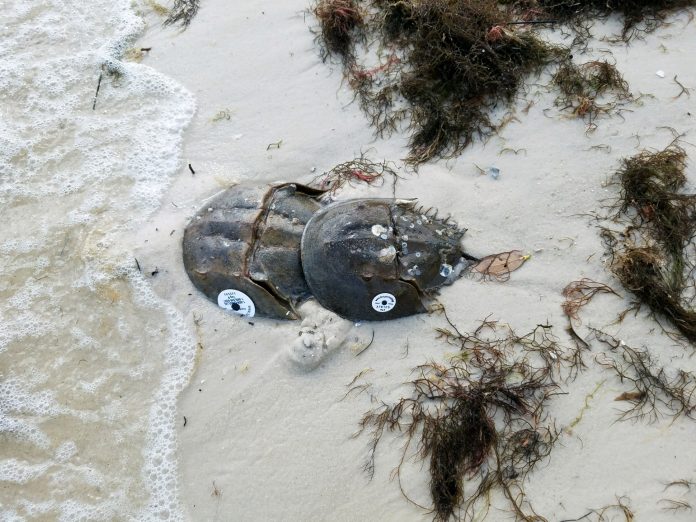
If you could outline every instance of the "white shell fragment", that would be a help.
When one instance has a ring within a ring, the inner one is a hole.
[[[390,246],[380,250],[378,253],[378,258],[380,262],[385,263],[392,263],[395,258],[397,253],[396,249],[392,244]]]
[[[387,228],[381,225],[377,224],[373,225],[371,229],[372,233],[373,234],[378,237],[380,237],[385,234],[388,230]]]

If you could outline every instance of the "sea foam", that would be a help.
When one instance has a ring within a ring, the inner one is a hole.
[[[195,111],[195,99],[182,86],[149,67],[121,58],[145,27],[132,1],[72,2],[3,1],[3,20],[0,26],[0,206],[3,216],[0,231],[0,432],[0,520],[183,520],[178,497],[175,426],[176,397],[187,381],[193,362],[193,342],[178,311],[156,296],[132,260],[132,233],[154,212],[181,163],[182,134]]]

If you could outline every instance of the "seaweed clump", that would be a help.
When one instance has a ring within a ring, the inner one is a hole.
[[[355,0],[319,0],[312,11],[321,23],[321,37],[325,47],[324,58],[330,54],[337,54],[351,62],[353,50],[353,37],[363,25],[363,16]]]
[[[487,509],[492,489],[502,491],[517,519],[528,521],[543,521],[526,499],[522,485],[529,472],[549,455],[559,435],[546,413],[547,402],[560,390],[554,379],[555,369],[544,357],[535,357],[535,348],[552,348],[544,343],[529,343],[535,336],[549,333],[545,330],[520,337],[508,330],[506,335],[499,335],[501,328],[495,322],[485,321],[473,334],[462,334],[452,325],[453,330],[443,329],[438,331],[451,344],[458,345],[462,351],[444,364],[430,362],[414,369],[418,376],[409,383],[410,393],[393,404],[384,403],[363,416],[360,433],[367,430],[371,433],[370,453],[365,468],[372,475],[378,445],[386,433],[398,433],[405,437],[401,462],[395,472],[405,496],[410,500],[401,483],[401,469],[413,444],[419,459],[427,461],[430,478],[429,486],[434,520],[444,521],[454,517],[472,521],[479,508]],[[554,337],[546,336],[547,341],[552,342]],[[472,489],[464,491],[469,483]]]
[[[490,113],[495,107],[508,105],[513,101],[526,77],[567,54],[567,50],[544,42],[531,32],[511,23],[511,14],[500,9],[496,1],[488,0],[450,1],[374,0],[363,24],[353,23],[356,7],[352,7],[347,22],[343,2],[338,0],[320,0],[314,9],[321,26],[321,40],[327,55],[336,54],[342,59],[346,77],[355,91],[361,106],[380,135],[394,131],[401,121],[406,121],[411,131],[408,161],[416,165],[435,157],[450,157],[458,154],[476,137],[487,137],[498,129]],[[375,40],[379,43],[378,64],[372,67],[360,65],[356,59],[358,43]]]
[[[696,5],[696,0],[427,0],[316,0],[313,10],[321,28],[318,34],[323,60],[334,55],[341,60],[345,76],[378,136],[388,135],[405,124],[410,132],[408,162],[417,165],[436,157],[447,158],[458,155],[476,138],[487,139],[512,119],[508,117],[493,117],[494,110],[509,108],[524,85],[525,79],[555,63],[562,64],[553,81],[562,90],[557,104],[573,110],[576,115],[593,120],[598,114],[608,112],[630,97],[626,83],[613,65],[605,61],[593,61],[578,65],[571,64],[569,48],[544,41],[531,29],[537,25],[558,24],[575,31],[577,35],[571,47],[584,44],[589,36],[589,27],[593,20],[617,13],[623,15],[624,25],[621,37],[627,41],[638,33],[654,29],[664,23],[666,15],[673,10]],[[613,99],[601,104],[600,98],[611,94]]]
[[[555,103],[563,110],[570,109],[575,116],[588,119],[590,131],[595,128],[594,120],[599,114],[611,112],[622,102],[631,99],[628,85],[614,65],[604,60],[594,60],[579,65],[569,61],[563,62],[554,75],[552,81],[560,89],[560,94]],[[611,99],[602,104],[600,100],[610,95]]]
[[[694,236],[696,232],[696,195],[681,192],[687,180],[684,172],[686,165],[686,155],[684,150],[674,144],[660,152],[644,152],[625,160],[617,175],[621,188],[616,219],[627,223],[627,228],[621,232],[604,230],[604,237],[611,256],[611,269],[626,289],[631,292],[654,313],[665,316],[687,340],[696,343],[696,312],[693,308],[696,291],[694,277]]]

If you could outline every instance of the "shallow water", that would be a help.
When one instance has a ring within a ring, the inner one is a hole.
[[[0,31],[0,256],[0,520],[95,520],[181,518],[176,474],[174,421],[175,399],[191,371],[193,344],[178,312],[155,296],[147,279],[156,276],[141,272],[133,255],[132,234],[154,210],[179,165],[183,131],[196,109],[193,96],[174,81],[135,61],[122,61],[132,43],[145,25],[130,1],[62,2],[58,0],[39,2],[11,0],[0,3],[3,19]],[[101,81],[95,105],[95,93],[101,72]]]

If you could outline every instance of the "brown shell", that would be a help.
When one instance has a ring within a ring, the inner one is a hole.
[[[273,186],[253,187],[235,186],[222,193],[204,207],[192,220],[185,230],[183,242],[183,258],[186,271],[194,285],[216,304],[222,291],[235,289],[245,294],[253,302],[256,315],[280,319],[298,319],[295,304],[311,295],[303,275],[299,252],[301,239],[306,223],[321,206],[318,197],[323,192],[301,185],[288,183]]]
[[[386,320],[426,311],[427,293],[451,281],[452,269],[462,260],[461,238],[464,232],[451,223],[426,215],[411,202],[391,199],[361,199],[332,204],[318,211],[308,222],[302,238],[302,262],[306,281],[316,299],[325,307],[350,320]]]

